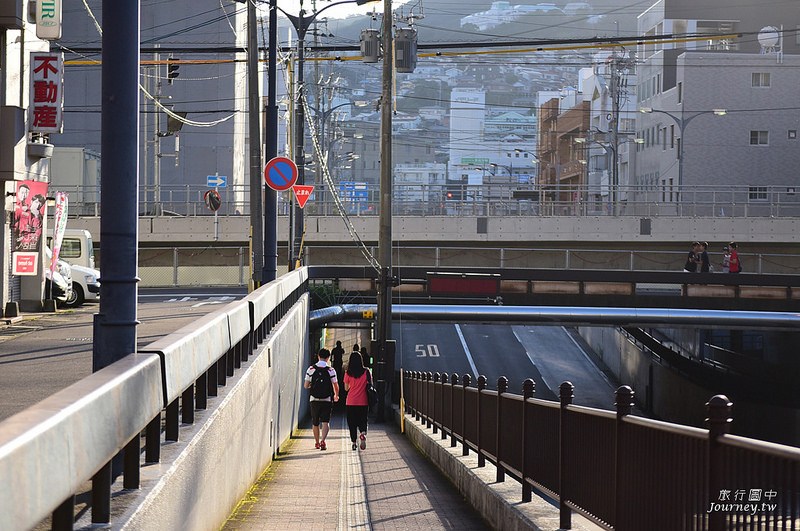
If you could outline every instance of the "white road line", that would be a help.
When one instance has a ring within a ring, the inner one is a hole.
[[[473,373],[473,377],[477,382],[478,375],[478,371],[475,364],[462,332],[459,324],[455,324],[455,329],[458,335],[467,358]]]
[[[341,417],[342,426],[341,453],[342,451],[339,502],[339,518],[338,527],[339,531],[356,529],[368,531],[372,529],[367,505],[364,478],[359,452],[351,450],[351,443],[345,419]]]
[[[524,343],[518,334],[516,327],[512,327],[512,331],[515,336],[522,347],[525,351],[528,358],[534,367],[538,368],[535,362],[530,353],[526,347]],[[540,376],[543,382],[548,389],[553,390],[551,386],[540,370],[539,369]]]
[[[579,350],[587,360],[595,369],[612,389],[614,386],[609,380],[605,374],[594,362],[580,345],[572,336],[566,328],[563,325],[561,328],[567,336]]]

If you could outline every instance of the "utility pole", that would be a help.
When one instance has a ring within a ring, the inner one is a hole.
[[[258,45],[256,11],[255,2],[247,1],[247,61],[249,104],[248,116],[249,134],[250,172],[250,213],[252,254],[251,258],[253,287],[257,288],[260,284],[262,279],[262,265],[264,257],[262,235],[262,173],[263,169],[261,159],[259,82],[258,75]]]
[[[104,14],[104,29],[102,43],[105,60],[102,66],[101,152],[112,154],[102,165],[101,180],[101,211],[100,234],[105,252],[100,271],[103,279],[99,312],[94,316],[93,371],[97,371],[137,350],[138,214],[139,172],[139,109],[140,21],[138,0],[103,0]],[[106,480],[110,481],[110,468]]]
[[[392,16],[391,0],[384,0],[384,10],[382,24],[383,67],[382,74],[380,155],[380,203],[379,226],[379,262],[381,268],[379,282],[377,314],[378,336],[378,353],[376,357],[379,364],[378,380],[383,380],[383,390],[379,386],[378,421],[382,421],[384,414],[384,402],[389,375],[393,373],[394,367],[388,367],[387,362],[393,363],[393,356],[389,356],[387,345],[390,333],[392,306],[392,257],[391,253],[392,229],[392,92],[393,79]]]
[[[277,95],[277,0],[270,0],[268,37],[269,41],[268,56],[268,86],[267,103],[264,128],[265,156],[267,162],[278,155],[278,118]],[[264,226],[264,265],[261,282],[269,282],[277,278],[277,192],[269,187],[265,187]]]
[[[296,19],[295,27],[298,39],[297,44],[297,70],[295,74],[296,83],[295,104],[295,117],[294,130],[295,134],[294,147],[294,160],[298,170],[297,185],[305,185],[305,150],[304,146],[305,134],[305,111],[303,103],[305,96],[304,74],[305,50],[305,38],[308,24],[301,0],[299,15]],[[294,224],[292,237],[291,253],[289,270],[294,270],[300,262],[301,247],[304,228],[304,220],[303,211],[295,201],[294,212]]]
[[[615,48],[612,55],[610,89],[612,104],[612,117],[609,129],[610,129],[612,138],[612,161],[611,190],[612,212],[615,216],[619,214],[619,162],[618,158],[619,136],[619,92],[620,59]]]

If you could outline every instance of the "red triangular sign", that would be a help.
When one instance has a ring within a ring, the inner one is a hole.
[[[310,198],[315,186],[307,185],[293,185],[292,188],[299,207],[303,209]]]

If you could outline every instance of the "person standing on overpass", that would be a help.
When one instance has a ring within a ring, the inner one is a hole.
[[[729,245],[730,252],[729,265],[729,273],[740,273],[742,269],[738,251],[738,246],[736,242],[730,242]]]
[[[327,449],[325,440],[329,431],[329,425],[333,402],[337,402],[339,398],[339,389],[337,376],[335,370],[327,364],[331,352],[323,348],[318,351],[318,362],[307,369],[304,381],[304,387],[310,390],[310,405],[312,421],[312,429],[315,440],[315,448],[322,450]]]

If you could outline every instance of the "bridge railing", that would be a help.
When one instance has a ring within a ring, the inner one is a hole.
[[[508,475],[520,483],[522,502],[530,501],[534,490],[559,502],[561,529],[570,529],[572,510],[603,526],[620,530],[657,529],[724,530],[755,529],[797,529],[800,523],[800,449],[730,435],[732,403],[722,395],[713,396],[707,404],[709,429],[699,429],[632,416],[633,391],[625,385],[616,391],[616,412],[572,405],[574,387],[567,381],[560,386],[560,403],[534,398],[534,381],[525,380],[522,396],[508,393],[506,377],[498,378],[497,390],[486,389],[486,378],[481,375],[473,388],[469,376],[408,372],[403,375],[406,412],[450,442],[451,447],[462,446],[462,456],[477,451],[479,467],[488,460],[496,466],[498,483]]]
[[[75,521],[75,498],[87,481],[91,481],[91,520],[93,524],[109,524],[111,517],[112,460],[122,450],[123,488],[139,489],[141,464],[159,462],[161,445],[179,439],[181,425],[193,424],[195,410],[207,409],[207,396],[216,396],[219,389],[254,352],[307,289],[307,269],[301,268],[198,320],[120,360],[0,423],[0,529],[31,529],[51,515],[53,529],[72,529]],[[145,441],[144,460],[141,455],[142,433]]]
[[[617,216],[657,217],[661,216],[739,218],[746,217],[800,217],[800,192],[796,187],[776,186],[757,187],[741,186],[684,186],[678,194],[678,187],[629,185],[599,187],[566,185],[541,189],[530,183],[494,182],[490,179],[482,185],[396,185],[393,194],[393,214],[403,216]],[[214,214],[205,206],[204,195],[209,188],[197,185],[140,186],[139,211],[142,216],[201,216]],[[356,189],[336,189],[346,212],[354,216],[379,215],[380,196],[378,185],[363,183]],[[58,190],[71,193],[70,216],[99,216],[99,187],[60,186]],[[249,185],[234,185],[219,189],[223,201],[218,216],[249,215]],[[327,185],[318,185],[306,209],[307,215],[338,215],[337,207]],[[292,206],[290,194],[278,194],[278,215],[287,216]]]

